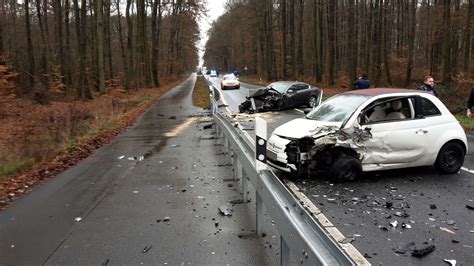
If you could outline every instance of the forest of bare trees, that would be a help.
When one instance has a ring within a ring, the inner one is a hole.
[[[32,96],[39,103],[48,102],[50,95],[58,94],[77,99],[87,99],[92,97],[91,89],[105,94],[108,87],[123,86],[128,90],[144,87],[158,87],[161,81],[174,80],[195,69],[198,63],[198,51],[195,45],[199,38],[198,20],[202,13],[204,6],[203,1],[174,0],[9,0],[0,0],[0,54],[7,55],[12,65],[19,74],[16,95]]]
[[[431,75],[445,84],[472,77],[474,73],[474,45],[473,34],[474,0],[311,0],[229,0],[226,6],[227,12],[216,21],[211,30],[204,57],[206,67],[220,68],[224,71],[235,68],[241,70],[247,65],[249,74],[256,74],[269,80],[306,78],[329,86],[348,85],[362,72],[368,73],[374,86],[391,86],[408,87],[422,80],[425,75]]]

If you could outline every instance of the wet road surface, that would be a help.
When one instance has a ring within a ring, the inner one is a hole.
[[[195,74],[165,95],[137,121],[133,127],[120,135],[113,141],[79,164],[25,196],[0,214],[0,265],[117,265],[161,264],[178,265],[274,265],[279,259],[279,238],[267,216],[265,226],[266,236],[258,238],[254,236],[255,207],[253,190],[249,192],[252,202],[245,204],[229,203],[241,198],[240,180],[234,178],[232,168],[222,146],[216,138],[214,129],[202,129],[212,121],[209,112],[192,106],[191,95],[195,80]],[[227,207],[233,210],[233,216],[224,216],[219,212],[218,207]]]
[[[466,206],[474,206],[474,133],[467,133],[469,149],[462,169],[458,174],[448,175],[441,175],[431,167],[423,167],[367,173],[359,180],[353,182],[335,183],[329,179],[315,177],[308,179],[295,180],[287,174],[275,171],[282,179],[293,181],[306,196],[347,238],[352,239],[352,243],[372,264],[405,265],[449,265],[442,260],[456,260],[459,265],[471,265],[474,260],[474,211]],[[240,122],[250,135],[254,138],[254,117],[259,116],[268,121],[268,136],[279,125],[303,115],[295,110],[285,110],[278,112],[268,112],[249,115],[243,114],[230,118]],[[413,250],[426,248],[434,245],[434,251],[422,257],[412,257]]]

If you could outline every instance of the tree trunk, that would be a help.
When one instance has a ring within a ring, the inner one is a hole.
[[[134,34],[133,29],[133,24],[132,19],[130,15],[130,11],[132,3],[132,0],[127,0],[126,14],[127,28],[128,31],[127,38],[128,62],[126,63],[129,65],[129,69],[130,73],[128,75],[132,81],[135,77],[135,63],[133,59],[134,57],[133,41],[132,40]],[[138,84],[137,80],[134,80],[134,87],[137,88]]]
[[[412,76],[414,60],[415,50],[414,52],[415,47],[415,43],[416,23],[416,8],[417,1],[415,0],[411,0],[410,12],[411,22],[410,20],[409,31],[409,37],[408,58],[406,74],[405,85],[407,87],[409,86],[412,80]]]
[[[65,52],[65,66],[64,64],[65,72],[65,82],[68,86],[71,85],[72,79],[72,72],[71,68],[72,68],[70,52],[70,24],[69,20],[70,4],[69,0],[65,0],[64,10],[65,14],[64,13],[65,31],[66,36],[65,43],[65,48],[67,52],[66,54]]]
[[[357,52],[358,42],[358,37],[356,34],[356,27],[357,29],[356,21],[354,16],[356,8],[354,4],[354,0],[349,0],[348,3],[349,12],[348,13],[348,61],[349,59],[348,66],[348,72],[351,82],[357,78],[357,58],[358,50]]]
[[[154,0],[153,4],[152,19],[152,45],[151,43],[152,59],[151,63],[152,71],[152,78],[153,86],[160,87],[159,76],[159,62],[160,40],[162,9],[161,4],[161,0]]]
[[[282,19],[281,25],[282,23],[282,67],[283,79],[286,80],[288,75],[287,72],[287,36],[288,32],[287,27],[287,0],[282,0],[281,3],[282,7],[281,11]]]
[[[390,69],[390,53],[391,49],[390,42],[390,37],[391,35],[389,30],[385,30],[391,28],[389,17],[390,16],[391,18],[391,14],[387,14],[387,13],[389,9],[389,2],[387,1],[381,1],[385,3],[383,3],[382,12],[381,10],[381,15],[383,22],[383,28],[381,28],[381,29],[383,37],[383,57],[386,80],[390,87],[392,84]]]
[[[295,0],[290,0],[289,17],[289,29],[290,45],[290,49],[289,49],[291,53],[290,57],[291,59],[290,63],[291,71],[290,77],[294,79],[295,77],[296,79],[296,42],[295,25],[296,21],[295,20]]]
[[[303,53],[303,46],[304,48],[303,41],[303,27],[304,13],[304,9],[305,1],[303,0],[299,0],[299,4],[298,33],[298,40],[297,59],[297,63],[298,75],[303,75],[304,70]]]
[[[120,11],[120,0],[116,0],[117,16],[118,30],[119,36],[119,40],[121,51],[122,60],[124,69],[125,81],[125,87],[127,91],[130,90],[130,74],[129,65],[126,48],[125,48],[121,21],[122,19]]]
[[[30,14],[29,9],[29,0],[24,0],[25,18],[26,37],[27,47],[28,69],[28,76],[27,81],[28,79],[27,88],[27,92],[29,92],[33,91],[35,72],[35,65],[33,48],[31,36]]]
[[[97,52],[97,56],[98,66],[97,64],[98,72],[98,89],[101,94],[106,94],[105,80],[104,57],[104,48],[103,25],[103,0],[97,0],[96,7],[96,23],[97,21],[96,28]]]
[[[336,60],[336,38],[335,34],[336,28],[336,1],[329,0],[328,27],[328,43],[329,47],[328,54],[329,58],[328,63],[328,84],[332,87],[335,83],[335,72],[336,68],[335,64]]]
[[[61,82],[64,86],[65,82],[65,74],[64,76],[65,70],[64,72],[65,64],[64,54],[63,35],[63,30],[62,25],[63,25],[61,1],[53,1],[54,8],[55,24],[56,47],[56,48],[58,52],[57,56],[58,56],[56,63],[59,64],[59,74]]]
[[[474,16],[474,0],[469,0],[468,7],[468,14],[466,20],[465,32],[464,39],[464,52],[463,69],[466,74],[469,73],[469,64],[471,57],[471,26],[472,22],[473,24]]]
[[[448,82],[452,81],[451,48],[451,25],[450,4],[450,0],[443,0],[443,22],[442,45],[442,70],[443,68],[442,76],[443,82]]]
[[[104,59],[106,64],[105,71],[105,77],[108,81],[109,80],[113,79],[113,66],[112,55],[111,34],[111,27],[110,23],[111,9],[111,0],[103,0],[104,2],[104,8],[105,12],[104,17],[104,34],[105,40]]]

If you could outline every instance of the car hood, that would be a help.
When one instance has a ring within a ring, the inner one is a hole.
[[[311,136],[318,132],[318,129],[325,127],[334,127],[338,128],[343,124],[340,122],[326,122],[302,118],[298,118],[288,122],[276,128],[273,134],[284,137],[293,139],[297,139],[302,138],[307,136]]]

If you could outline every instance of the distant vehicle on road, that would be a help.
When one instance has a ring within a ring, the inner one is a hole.
[[[210,77],[217,77],[218,76],[218,72],[215,70],[211,70],[210,73]]]
[[[234,74],[227,74],[223,76],[221,82],[221,88],[222,90],[231,89],[239,89],[240,87],[240,83],[239,81]]]
[[[432,165],[442,173],[450,174],[458,172],[463,164],[468,147],[465,132],[456,119],[438,98],[428,93],[414,90],[396,89],[367,89],[347,92],[332,97],[302,118],[293,120],[276,128],[268,141],[267,150],[267,162],[275,168],[301,176],[322,173],[338,180],[354,180],[364,171],[382,170]]]
[[[321,101],[323,91],[306,83],[291,81],[279,81],[270,84],[266,87],[259,89],[249,96],[246,99],[238,108],[241,113],[245,112],[252,113],[257,112],[279,110],[299,107],[305,105],[312,108],[316,107]]]

